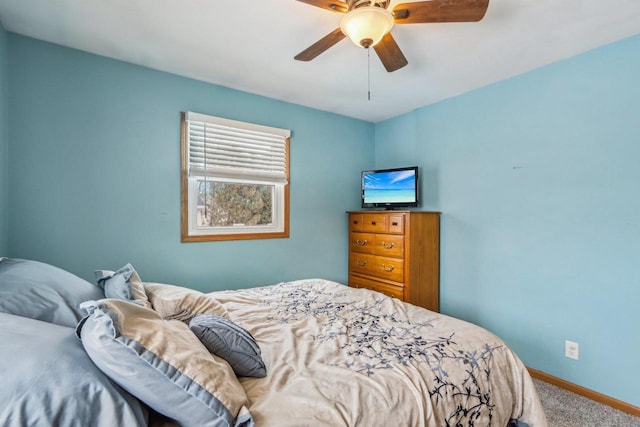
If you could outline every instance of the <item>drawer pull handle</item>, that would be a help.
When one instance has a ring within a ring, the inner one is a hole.
[[[391,249],[395,247],[395,243],[394,242],[387,244],[385,242],[381,242],[381,246],[385,248],[386,249]]]
[[[371,224],[375,226],[376,224],[376,222],[375,221],[371,221]]]
[[[366,239],[362,241],[358,239],[356,239],[355,244],[356,242],[356,245],[360,246],[364,246],[369,242]]]
[[[383,264],[381,264],[383,271],[387,272],[391,272],[396,268],[392,265],[387,267]]]
[[[394,226],[398,226],[398,222],[392,222],[393,227]]]
[[[355,220],[354,219],[353,224],[358,224],[358,222],[359,221]]]
[[[361,261],[357,259],[355,261],[357,265],[361,266],[365,266],[367,265],[367,261],[366,260],[362,261]]]

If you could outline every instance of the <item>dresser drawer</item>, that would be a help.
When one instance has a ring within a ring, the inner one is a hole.
[[[363,216],[364,215],[360,214],[353,213],[349,215],[349,230],[353,232],[362,232],[363,230]]]
[[[404,258],[404,236],[400,235],[365,233],[358,233],[352,232],[350,235],[350,251],[365,253],[396,258]]]
[[[391,258],[355,252],[351,252],[349,266],[351,272],[369,275],[388,280],[398,282],[403,282],[404,278],[404,263],[402,259]]]
[[[350,249],[351,251],[367,253],[375,253],[375,245],[376,235],[369,233],[361,233],[352,232],[350,235]]]
[[[396,286],[356,276],[351,276],[350,280],[349,285],[356,288],[363,288],[379,292],[391,297],[397,298],[403,300],[403,286]]]
[[[396,258],[404,258],[404,236],[400,235],[382,234],[373,235],[372,254]]]
[[[369,232],[379,233],[383,233],[387,231],[387,226],[388,218],[387,214],[382,213],[378,214],[363,214],[362,216],[363,218],[362,231]]]
[[[393,214],[389,213],[388,216],[387,231],[388,233],[403,234],[404,232],[404,222],[405,214]]]

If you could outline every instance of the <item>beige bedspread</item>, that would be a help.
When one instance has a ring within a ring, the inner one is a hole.
[[[311,279],[246,290],[217,292],[209,294],[225,305],[230,319],[251,332],[261,348],[268,375],[264,378],[240,378],[251,402],[250,410],[258,427],[318,426],[507,426],[512,419],[533,427],[547,427],[545,416],[529,374],[519,359],[499,338],[478,326],[405,303],[368,290],[351,288],[330,281]]]

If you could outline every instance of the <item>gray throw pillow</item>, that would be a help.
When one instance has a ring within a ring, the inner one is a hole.
[[[226,318],[212,314],[202,314],[194,317],[190,322],[189,327],[210,352],[227,361],[237,376],[242,377],[256,377],[260,378],[266,376],[266,368],[261,356],[261,351],[254,338],[248,331]]]

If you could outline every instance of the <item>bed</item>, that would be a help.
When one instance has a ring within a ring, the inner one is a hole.
[[[369,426],[491,426],[546,427],[546,419],[531,378],[519,359],[500,338],[477,326],[363,289],[356,289],[322,279],[306,279],[255,288],[205,294],[180,286],[143,282],[130,264],[117,271],[97,271],[97,286],[46,263],[0,258],[0,332],[3,345],[0,360],[3,370],[3,386],[0,390],[0,425],[114,426]]]

